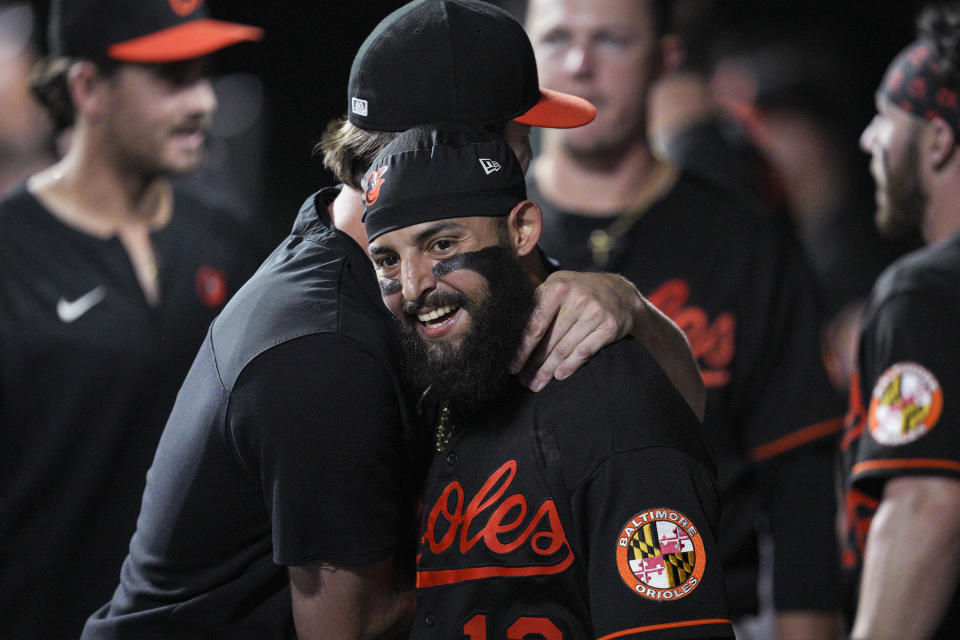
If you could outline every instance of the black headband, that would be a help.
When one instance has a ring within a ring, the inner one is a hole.
[[[527,199],[523,172],[518,160],[505,139],[484,129],[467,125],[429,125],[411,129],[403,133],[382,151],[363,180],[364,224],[370,241],[387,232],[428,221],[475,216],[507,216],[517,203]]]

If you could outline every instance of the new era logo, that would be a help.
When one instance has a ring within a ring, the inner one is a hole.
[[[491,159],[484,158],[480,158],[479,161],[486,175],[488,175],[501,169],[501,165],[497,162]]]
[[[368,104],[366,100],[359,99],[354,97],[351,101],[352,112],[357,115],[364,116],[368,116]]]

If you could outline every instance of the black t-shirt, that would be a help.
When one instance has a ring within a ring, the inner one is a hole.
[[[696,417],[640,343],[627,339],[604,349],[567,380],[553,383],[537,395],[517,385],[470,424],[456,426],[446,449],[433,457],[424,492],[417,569],[417,613],[411,638],[546,638],[550,639],[734,637],[726,612],[721,569],[715,535],[720,510],[711,460]]]
[[[329,188],[312,197],[303,207],[291,235],[277,248],[216,319],[184,383],[162,437],[148,479],[137,527],[115,596],[88,621],[83,638],[295,638],[286,566],[317,562],[354,565],[372,562],[402,551],[407,486],[404,473],[409,471],[407,413],[396,369],[394,322],[381,301],[372,265],[357,244],[331,226],[325,208],[337,191]]]
[[[171,222],[150,235],[159,263],[161,299],[157,308],[147,304],[127,254],[118,238],[100,239],[63,224],[21,185],[0,200],[0,638],[77,638],[86,617],[111,595],[135,524],[147,469],[178,389],[212,319],[227,300],[253,272],[266,253],[230,213],[215,204],[175,189]]]
[[[601,269],[625,275],[686,333],[707,387],[706,437],[716,456],[723,508],[720,539],[732,615],[737,616],[756,610],[757,547],[754,529],[758,514],[765,513],[775,542],[775,603],[781,609],[832,609],[839,598],[837,547],[833,531],[832,438],[841,428],[842,404],[826,375],[821,357],[819,316],[813,280],[784,224],[746,207],[733,195],[689,174],[682,174],[676,184],[631,223],[610,248],[606,264],[597,265],[589,241],[594,232],[614,229],[619,220],[584,216],[554,208],[530,181],[529,195],[544,211],[543,249],[568,269]],[[805,557],[812,546],[819,550],[815,558]]]
[[[957,363],[958,345],[957,328],[960,324],[960,234],[948,240],[910,254],[889,267],[877,282],[864,315],[861,334],[858,372],[852,384],[850,412],[842,445],[847,476],[847,515],[844,563],[850,588],[848,602],[853,612],[865,541],[887,479],[904,476],[941,476],[960,480],[960,367]],[[955,637],[960,620],[960,593],[955,593],[948,614],[934,638],[946,640]]]

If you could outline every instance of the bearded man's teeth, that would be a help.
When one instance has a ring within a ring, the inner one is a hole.
[[[444,306],[427,313],[422,313],[417,315],[418,320],[425,323],[436,319],[453,312],[457,309],[457,307],[451,306]]]

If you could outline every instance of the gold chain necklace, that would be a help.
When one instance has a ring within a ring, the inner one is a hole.
[[[598,268],[603,268],[607,266],[610,260],[610,256],[619,241],[646,212],[650,206],[671,189],[679,174],[677,170],[670,165],[660,163],[656,167],[648,185],[643,188],[633,203],[610,224],[606,228],[596,229],[590,233],[587,243],[592,255],[593,265]]]
[[[435,444],[435,452],[442,453],[447,446],[449,441],[452,436],[455,429],[455,425],[451,419],[451,413],[448,405],[444,404],[441,410],[440,416],[435,428],[434,436]]]

